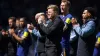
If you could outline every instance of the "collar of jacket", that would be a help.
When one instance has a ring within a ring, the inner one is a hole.
[[[95,21],[97,19],[91,18],[89,19],[87,19],[85,23],[89,22],[90,21]]]

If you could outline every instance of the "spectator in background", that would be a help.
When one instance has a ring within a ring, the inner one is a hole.
[[[8,47],[9,37],[8,39],[8,34],[4,28],[2,28],[2,30],[0,32],[0,56],[7,56]]]

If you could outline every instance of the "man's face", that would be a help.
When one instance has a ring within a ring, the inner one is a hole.
[[[18,20],[16,20],[16,26],[19,27],[20,21]]]
[[[13,20],[11,19],[8,20],[9,26],[9,27],[13,27]]]
[[[90,17],[90,12],[89,14],[88,10],[84,10],[82,16],[83,19],[88,19],[86,18]]]
[[[68,7],[66,2],[62,2],[60,6],[61,12],[62,13],[67,12],[65,11],[69,8]]]
[[[46,23],[46,19],[44,15],[40,15],[39,19],[40,19],[45,23]]]
[[[51,19],[56,16],[55,15],[56,12],[51,8],[52,9],[48,9],[47,14],[48,19]]]
[[[20,18],[20,27],[23,27],[25,23],[23,18]]]
[[[38,18],[42,18],[40,19],[44,20],[46,19],[45,16],[42,15]]]

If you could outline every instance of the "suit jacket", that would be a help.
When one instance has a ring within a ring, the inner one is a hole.
[[[41,34],[42,35],[46,37],[45,47],[46,46],[47,47],[51,47],[56,46],[56,47],[60,45],[60,43],[63,31],[64,24],[60,17],[58,16],[53,20],[55,21],[51,21],[49,22],[47,27],[46,27],[41,23],[39,26],[39,30]]]

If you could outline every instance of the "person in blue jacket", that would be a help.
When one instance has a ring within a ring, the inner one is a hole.
[[[79,35],[78,40],[78,45],[77,52],[77,56],[92,56],[93,55],[94,45],[95,47],[96,35],[96,26],[95,13],[95,9],[91,7],[86,7],[84,10],[82,16],[83,24],[81,27],[79,24],[77,21],[77,20],[72,21],[74,22],[74,25],[73,25],[75,33]]]
[[[33,24],[27,24],[28,31],[30,32],[32,36],[33,42],[34,48],[33,46],[34,55],[32,56],[45,56],[46,55],[45,52],[45,37],[43,35],[42,37],[38,29],[37,30],[37,26],[36,28]],[[46,19],[45,13],[41,12],[39,13],[37,13],[36,16],[36,21],[38,24],[38,19],[45,21],[43,22],[47,24],[44,25],[47,26],[48,21]],[[38,16],[38,17],[37,18],[37,16]]]

